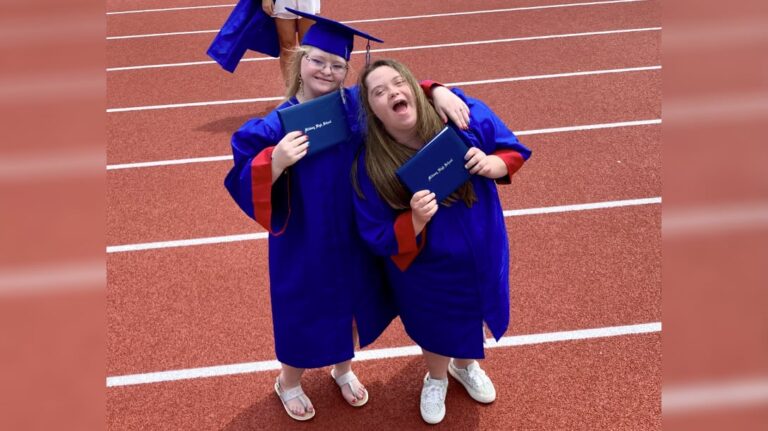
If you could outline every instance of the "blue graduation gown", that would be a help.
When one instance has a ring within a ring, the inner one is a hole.
[[[352,331],[353,317],[357,325],[361,347],[371,343],[383,332],[396,314],[391,293],[384,285],[384,276],[382,262],[369,252],[360,238],[355,224],[350,175],[351,164],[362,144],[357,88],[345,89],[351,135],[347,142],[301,160],[291,167],[272,185],[271,180],[271,152],[283,136],[279,119],[275,110],[263,118],[250,120],[232,136],[234,166],[225,179],[225,186],[243,211],[269,230],[269,264],[271,300],[276,354],[279,361],[298,368],[316,368],[341,362],[354,357]],[[276,109],[299,103],[293,97]]]
[[[236,5],[207,50],[207,54],[223,68],[229,72],[233,72],[248,49],[263,53],[273,57],[279,57],[280,50],[275,21],[263,11],[261,3],[254,0],[240,0]]]
[[[372,250],[380,256],[387,256],[386,272],[395,294],[398,310],[408,335],[424,349],[445,356],[461,358],[483,358],[483,320],[498,341],[509,325],[509,247],[503,214],[494,180],[473,174],[471,179],[478,201],[469,209],[461,200],[448,207],[441,205],[417,240],[411,220],[411,211],[397,211],[388,206],[378,195],[366,171],[363,151],[358,160],[358,177],[363,197],[355,195],[356,216],[361,235]],[[470,106],[470,131],[462,131],[468,142],[489,154],[495,154],[503,159],[509,170],[509,175],[496,181],[503,183],[527,160],[531,153],[487,106],[455,89],[455,93]]]

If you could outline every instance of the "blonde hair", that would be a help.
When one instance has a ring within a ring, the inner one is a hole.
[[[301,83],[300,75],[301,67],[301,60],[311,51],[309,46],[302,45],[292,51],[288,66],[288,74],[286,95],[286,99],[293,97],[298,93]]]
[[[295,96],[301,90],[301,62],[303,58],[309,55],[310,51],[314,47],[307,45],[301,45],[293,51],[289,60],[286,96],[286,100]],[[347,61],[340,57],[347,65],[347,74],[350,68]],[[339,85],[339,89],[343,88],[344,83],[343,79]]]
[[[415,154],[415,150],[398,143],[389,135],[380,119],[373,112],[370,105],[366,80],[369,74],[379,67],[390,67],[400,74],[410,87],[415,99],[417,117],[416,130],[419,140],[426,142],[438,133],[444,126],[437,113],[430,103],[410,70],[403,64],[391,59],[378,60],[367,66],[361,74],[359,79],[360,93],[366,118],[365,168],[379,195],[391,208],[399,210],[409,209],[412,195],[397,178],[395,171],[406,161]],[[470,208],[477,199],[472,185],[469,180],[441,203],[448,206],[460,199]],[[357,161],[355,161],[352,170],[353,185],[359,196],[363,196],[357,180]]]

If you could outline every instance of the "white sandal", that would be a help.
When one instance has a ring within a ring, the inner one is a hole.
[[[298,421],[305,421],[311,419],[315,416],[316,410],[308,411],[309,399],[303,391],[301,385],[284,391],[280,389],[279,377],[278,375],[274,388],[284,407],[288,415],[292,418]],[[301,416],[294,413],[288,407],[287,402],[298,397],[305,410],[305,415]]]
[[[331,376],[335,381],[337,385],[341,388],[345,385],[349,385],[350,392],[354,395],[357,400],[356,392],[352,386],[352,382],[356,380],[360,383],[357,377],[351,370],[343,375],[336,377],[334,372],[335,370],[331,368]],[[358,402],[354,404],[346,400],[346,397],[344,397],[345,401],[350,405],[354,407],[361,407],[367,403],[369,399],[369,397],[367,389],[363,388],[364,393],[364,397],[362,399],[358,399]]]

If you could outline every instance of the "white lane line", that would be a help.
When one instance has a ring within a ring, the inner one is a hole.
[[[558,213],[581,211],[590,210],[612,208],[644,205],[659,204],[663,201],[661,197],[654,197],[652,198],[647,198],[590,203],[537,208],[513,210],[507,210],[503,212],[504,217],[510,217]]]
[[[400,51],[405,51],[427,49],[436,49],[450,47],[455,47],[504,43],[579,37],[600,36],[605,35],[630,33],[656,31],[660,31],[662,27],[649,27],[645,28],[623,29],[591,32],[560,34],[522,37],[477,41],[460,42],[441,44],[408,46],[402,47],[371,49],[371,53],[378,53]],[[124,71],[144,69],[174,67],[202,65],[211,65],[216,63],[211,60],[204,61],[164,64],[132,66],[128,66],[107,68],[107,72]],[[240,63],[256,61],[271,61],[277,59],[270,57],[259,57],[255,58],[243,58]],[[350,54],[355,55],[364,54],[366,51],[354,51]]]
[[[705,95],[698,95],[686,98],[678,97],[664,102],[664,117],[671,121],[675,126],[675,130],[685,130],[692,125],[707,124],[711,126],[715,124],[719,125],[730,124],[735,121],[739,122],[739,128],[746,120],[753,121],[759,119],[764,121],[768,113],[768,95],[763,92],[750,92],[735,91],[731,92],[715,92]]]
[[[176,104],[158,105],[121,108],[111,108],[106,110],[106,113],[125,112],[149,110],[166,109],[190,107],[195,107],[221,105],[263,102],[284,100],[286,98],[282,96],[277,96],[275,97],[269,97],[245,99],[219,101],[197,102]]]
[[[713,381],[684,384],[665,384],[662,390],[662,408],[663,414],[680,414],[703,411],[709,413],[716,409],[727,409],[746,408],[768,404],[768,376],[756,376],[755,377],[726,381]]]
[[[211,60],[204,60],[206,61],[186,62],[180,63],[160,64],[136,66],[128,66],[107,68],[106,71],[109,72],[136,70],[160,68],[206,65],[216,64],[216,62]],[[270,61],[275,59],[271,57],[259,57],[255,58],[244,58],[240,61],[241,63],[255,61]]]
[[[646,66],[624,68],[594,70],[588,71],[568,72],[553,74],[533,75],[482,80],[447,83],[444,85],[451,86],[468,86],[533,80],[548,79],[555,79],[573,77],[610,74],[652,71],[661,69],[660,65]],[[108,108],[106,112],[111,113],[174,108],[195,107],[211,105],[217,105],[261,102],[268,101],[283,100],[284,96],[272,96],[274,97],[239,99],[205,102],[199,102],[159,105],[153,105],[122,108]]]
[[[561,74],[539,75],[526,79],[539,79],[596,74],[615,73],[619,73],[633,71],[652,70],[661,69],[661,66],[648,66],[644,67],[617,69],[612,69],[597,71],[590,71],[566,73]],[[177,67],[216,64],[214,61],[199,61],[193,62],[134,66],[107,68],[107,72],[135,70],[157,68]],[[474,81],[467,81],[470,85],[474,83],[482,83],[505,82],[520,80],[525,80],[526,77],[518,78],[504,78],[496,80]],[[270,57],[259,57],[257,58],[247,58],[240,61],[242,62],[265,61],[276,60]],[[355,51],[351,54],[362,54],[362,51]]]
[[[500,13],[548,9],[587,6],[595,6],[625,3],[633,3],[646,0],[614,0],[612,1],[573,3],[533,6],[473,11],[433,14],[385,18],[365,19],[344,21],[345,24],[366,23],[405,20],[431,18],[441,18],[455,16],[461,16],[492,13]]]
[[[601,129],[611,128],[630,127],[646,125],[655,125],[663,123],[661,119],[652,119],[648,120],[643,120],[598,124],[566,127],[557,128],[541,129],[516,132],[514,133],[518,136],[535,135],[540,134],[557,133],[579,131]]]
[[[279,370],[281,365],[277,360],[264,361],[196,368],[107,377],[106,382],[107,387],[115,387],[223,376]],[[557,342],[582,340],[661,332],[662,328],[661,322],[639,324],[534,334],[502,337],[497,343],[493,340],[487,344],[486,348],[493,348],[532,345]],[[416,356],[421,354],[421,349],[416,345],[402,347],[357,351],[354,360],[359,361],[376,360],[401,357]]]
[[[222,243],[265,239],[269,236],[265,231],[258,233],[244,234],[234,235],[202,238],[168,241],[111,246],[106,247],[107,253],[115,253],[165,248],[182,247],[211,244],[218,244]]]
[[[662,225],[662,233],[665,240],[693,236],[700,238],[712,235],[721,235],[738,231],[756,231],[768,227],[768,204],[764,201],[754,201],[750,202],[718,202],[718,206],[695,206],[678,204],[665,208]]]
[[[708,22],[706,26],[698,25],[692,22],[682,25],[676,25],[664,34],[664,54],[685,50],[688,55],[703,49],[709,50],[731,48],[735,45],[748,46],[745,44],[755,44],[756,41],[763,40],[768,36],[768,28],[760,15],[742,14],[729,18]]]
[[[640,28],[589,32],[535,36],[491,40],[479,41],[461,42],[442,44],[424,45],[405,47],[374,49],[371,50],[372,53],[400,51],[412,50],[442,48],[447,47],[468,46],[486,44],[504,43],[526,41],[554,39],[615,34],[656,31],[660,31],[662,27],[649,27],[645,28]],[[359,51],[360,54],[365,51]]]
[[[223,4],[219,5],[195,6],[182,7],[164,8],[155,9],[133,10],[120,11],[106,12],[106,15],[138,14],[139,13],[165,12],[172,11],[196,10],[201,9],[225,8],[223,7],[232,8],[236,5],[234,4]]]
[[[483,80],[458,82],[445,84],[451,86],[464,86],[488,84],[531,80],[544,79],[551,79],[569,77],[622,73],[657,70],[661,70],[662,66],[657,65],[655,66],[648,66],[627,68],[611,69],[598,70],[575,72],[526,76]]]
[[[38,154],[32,150],[21,154],[12,156],[6,155],[0,159],[0,183],[11,182],[23,182],[43,179],[47,180],[54,179],[60,180],[64,177],[73,178],[83,178],[103,175],[102,167],[105,163],[105,155],[103,150],[93,149],[61,149],[57,151],[48,151],[44,154]],[[95,143],[92,147],[98,147]]]
[[[114,170],[138,168],[162,166],[196,163],[223,161],[228,161],[234,158],[230,155],[224,155],[222,156],[215,156],[195,158],[168,160],[146,162],[130,163],[123,164],[107,165],[107,170]]]
[[[106,272],[103,259],[101,260],[70,262],[57,262],[19,268],[0,268],[0,298],[11,295],[16,296],[82,291],[83,290],[96,291],[103,288],[106,277]]]
[[[107,253],[115,253],[190,246],[266,239],[269,235],[265,232],[255,233],[179,240],[111,246],[106,247]],[[542,214],[562,213],[569,212],[643,205],[659,204],[663,201],[660,197],[647,198],[579,204],[512,210],[503,211],[504,217],[512,217]]]
[[[177,36],[188,35],[203,34],[207,34],[218,33],[218,29],[214,30],[202,30],[190,31],[174,32],[162,33],[144,34],[134,35],[116,36],[112,36],[106,37],[106,40],[122,40],[127,39],[150,38],[156,37]]]
[[[522,7],[498,9],[433,14],[410,16],[393,17],[342,21],[340,22],[347,24],[380,22],[417,19],[432,18],[441,18],[455,16],[462,16],[478,14],[499,13],[559,8],[586,6],[596,6],[614,4],[641,2],[646,0],[614,0],[612,1],[572,3]],[[159,12],[214,8],[231,7],[235,7],[234,3],[227,5],[220,5],[168,8],[158,9],[132,10],[127,11],[107,12],[107,15],[129,14]],[[178,32],[174,33],[165,33],[150,35],[141,35],[115,36],[107,37],[108,40],[112,38],[145,37],[168,35],[188,34],[188,32]],[[218,32],[218,30],[203,30],[207,32]]]
[[[641,120],[599,124],[583,125],[544,129],[537,129],[514,132],[518,136],[522,136],[553,133],[559,133],[577,131],[591,130],[613,128],[630,127],[661,124],[662,119],[652,119],[650,120]],[[214,156],[195,158],[143,162],[119,164],[107,165],[107,170],[115,170],[163,166],[185,164],[232,160],[232,155],[224,155],[220,156]]]

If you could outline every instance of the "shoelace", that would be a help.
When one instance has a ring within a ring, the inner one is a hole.
[[[476,369],[468,370],[468,377],[472,386],[479,389],[485,387],[485,381],[484,377],[486,376],[485,371],[479,368],[474,368]]]
[[[442,390],[439,386],[435,385],[428,385],[426,389],[425,397],[425,401],[429,409],[432,410],[432,409],[439,410],[439,405],[442,401]]]

